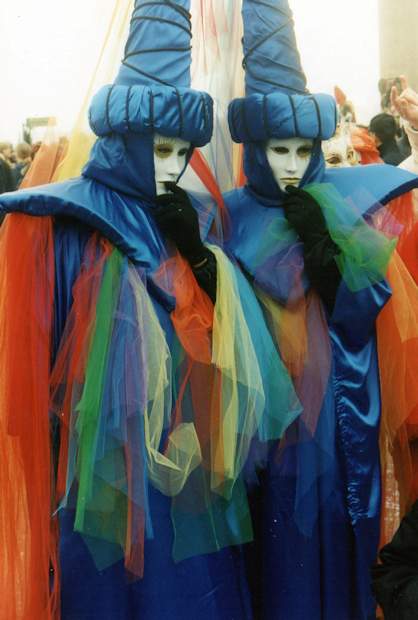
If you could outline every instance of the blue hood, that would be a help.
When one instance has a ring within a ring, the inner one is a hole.
[[[153,146],[153,137],[129,133],[122,135],[115,133],[97,140],[91,151],[90,159],[82,171],[83,176],[98,181],[109,188],[147,203],[151,206],[154,202],[156,194]],[[191,147],[187,160],[187,164],[193,150]]]

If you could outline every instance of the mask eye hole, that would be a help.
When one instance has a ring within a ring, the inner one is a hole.
[[[271,147],[271,149],[274,153],[282,155],[286,155],[289,153],[289,149],[287,147],[279,146],[275,146]]]
[[[178,156],[181,157],[185,157],[187,155],[188,151],[188,149],[187,148],[183,148],[178,151]]]
[[[172,144],[168,143],[159,143],[154,145],[154,152],[156,156],[162,159],[165,159],[169,157],[173,154],[174,149]]]
[[[312,147],[309,145],[301,145],[297,150],[297,152],[298,156],[305,159],[311,156],[312,154]]]
[[[330,157],[326,160],[328,164],[333,165],[337,165],[342,163],[342,160],[340,156],[335,155]]]

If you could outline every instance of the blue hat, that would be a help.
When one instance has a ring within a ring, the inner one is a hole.
[[[243,9],[244,35],[243,42],[246,97],[231,101],[228,117],[231,134],[234,142],[252,142],[265,141],[271,138],[283,138],[298,137],[314,139],[329,139],[335,132],[337,121],[337,113],[335,101],[331,96],[323,94],[310,94],[306,87],[306,78],[302,68],[294,31],[293,16],[288,4],[288,0],[243,0]]]
[[[130,26],[130,30],[121,67],[113,85],[103,87],[93,99],[89,112],[90,127],[99,138],[112,134],[137,133],[143,135],[150,135],[157,132],[170,137],[177,137],[190,142],[195,146],[202,146],[210,141],[213,129],[213,101],[207,93],[190,89],[191,41],[191,31],[190,0],[158,0],[151,2],[144,0],[136,0]]]

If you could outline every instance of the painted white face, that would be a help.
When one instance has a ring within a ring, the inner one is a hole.
[[[165,182],[177,182],[180,175],[185,168],[187,155],[190,148],[190,143],[178,138],[171,138],[163,136],[159,134],[154,134],[154,164],[155,172],[156,194],[159,195],[167,193]]]
[[[360,159],[353,146],[350,138],[347,133],[339,133],[337,132],[335,136],[329,140],[322,143],[322,147],[327,167],[331,168],[336,167],[347,167],[359,165]]]
[[[296,137],[287,139],[278,139],[274,138],[269,140],[266,147],[266,155],[276,181],[282,191],[289,185],[298,187],[309,165],[311,159],[313,147],[313,140]]]

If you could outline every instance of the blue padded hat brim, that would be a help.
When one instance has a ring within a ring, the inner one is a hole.
[[[244,98],[236,99],[229,104],[228,119],[232,139],[236,142],[243,143],[266,141],[272,138],[285,139],[295,137],[326,140],[334,135],[337,123],[337,111],[335,101],[330,95],[322,94],[291,95],[277,91],[269,94],[254,94]]]
[[[107,136],[113,133],[124,134],[130,132],[142,135],[149,135],[156,133],[170,137],[180,138],[191,143],[195,146],[203,146],[211,141],[213,129],[213,100],[207,93],[185,88],[175,87],[156,84],[154,85],[111,85],[103,87],[93,98],[89,112],[89,122],[94,133],[100,137]]]

